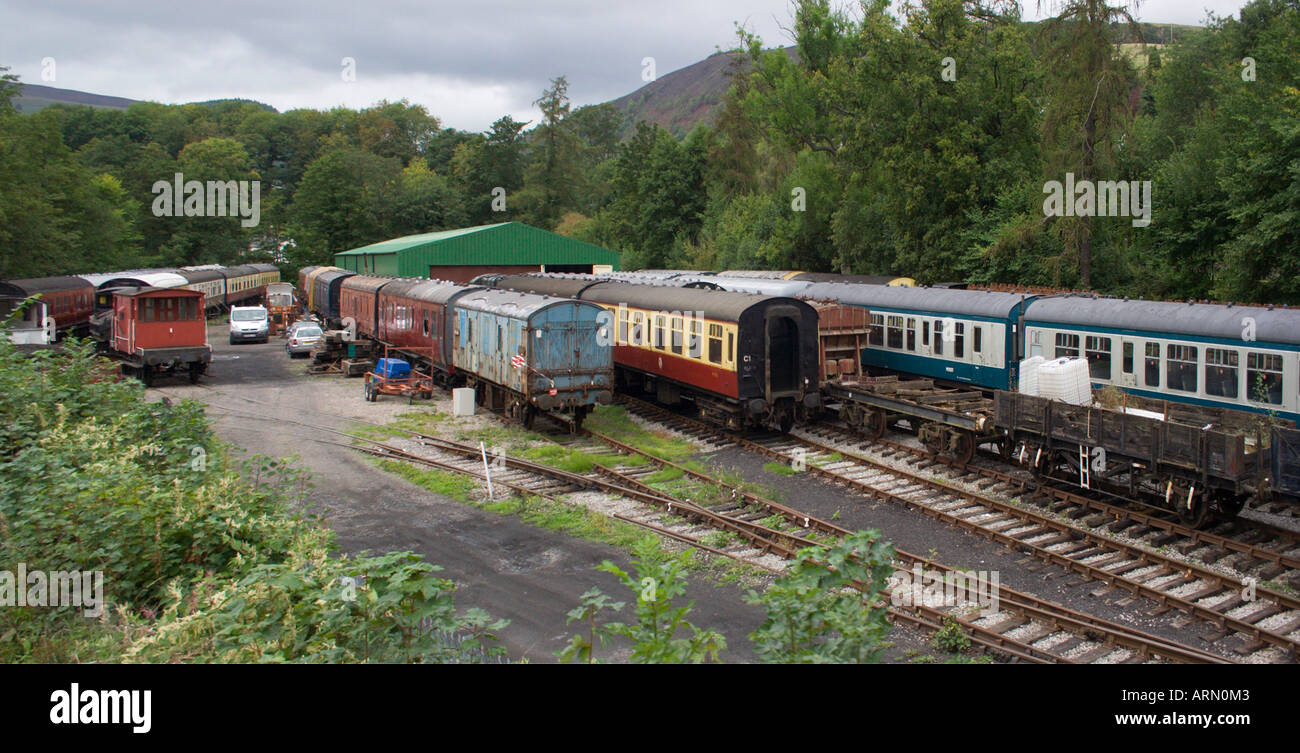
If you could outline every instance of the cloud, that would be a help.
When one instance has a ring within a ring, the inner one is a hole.
[[[37,5],[0,0],[2,65],[9,65],[24,81],[105,94],[173,103],[228,97],[256,99],[282,110],[298,107],[366,106],[382,99],[407,99],[425,106],[447,126],[482,131],[504,113],[524,121],[539,117],[532,103],[555,75],[567,75],[574,105],[605,102],[641,87],[641,59],[653,56],[660,76],[736,43],[734,24],[740,21],[770,44],[790,43],[781,26],[789,26],[789,0],[499,0],[489,2],[321,0],[309,3],[232,0],[216,3],[78,1]],[[1141,6],[1143,19],[1196,24],[1205,14],[1178,0],[1149,0]],[[343,57],[356,59],[356,82],[345,84],[340,75]],[[41,59],[56,58],[57,80],[41,82]],[[1206,0],[1205,6],[1229,14],[1242,4],[1237,0]]]

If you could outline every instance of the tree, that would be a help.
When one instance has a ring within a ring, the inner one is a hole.
[[[380,157],[348,143],[345,137],[337,134],[330,137],[317,158],[309,165],[295,194],[291,232],[296,248],[292,261],[301,264],[330,262],[334,254],[391,237],[386,233],[393,204],[389,200],[396,192],[396,178],[402,168],[397,159]]]
[[[17,111],[12,100],[21,93],[21,85],[16,75],[8,73],[9,67],[0,65],[0,115],[13,114]]]
[[[1115,146],[1133,114],[1128,103],[1134,80],[1130,65],[1116,50],[1116,24],[1123,21],[1135,30],[1140,40],[1140,30],[1127,8],[1111,6],[1107,0],[1062,0],[1059,15],[1045,22],[1042,30],[1047,39],[1047,57],[1054,62],[1045,67],[1047,106],[1043,124],[1043,146],[1047,179],[1064,181],[1066,172],[1073,173],[1076,181],[1093,181],[1106,174],[1113,163]],[[1092,285],[1094,220],[1090,214],[1057,218],[1053,221],[1069,252],[1077,256],[1081,287],[1088,288]],[[1132,0],[1135,9],[1139,0]]]
[[[581,143],[573,130],[573,124],[568,118],[570,107],[567,91],[568,84],[565,75],[551,80],[551,87],[543,91],[541,97],[532,103],[542,111],[542,119],[531,135],[530,141],[534,151],[533,168],[529,176],[530,197],[524,200],[536,223],[549,228],[554,224],[564,209],[571,206],[579,183],[577,162]]]

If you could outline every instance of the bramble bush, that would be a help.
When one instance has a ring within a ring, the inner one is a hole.
[[[410,552],[351,557],[339,555],[331,532],[316,518],[299,512],[307,483],[290,463],[262,458],[234,464],[215,438],[199,404],[148,401],[139,382],[118,379],[114,365],[95,356],[89,343],[67,342],[62,352],[19,353],[0,329],[0,569],[103,571],[105,611],[96,623],[77,608],[0,607],[0,661],[219,661],[223,662],[466,661],[494,656],[487,643],[504,624],[475,609],[458,616],[453,605],[454,582],[432,575],[438,569]]]

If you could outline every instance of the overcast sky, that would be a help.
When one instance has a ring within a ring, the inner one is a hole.
[[[47,2],[0,0],[0,61],[25,82],[130,98],[175,103],[227,97],[255,99],[283,111],[297,107],[364,107],[382,99],[406,99],[425,106],[447,126],[481,131],[505,113],[524,121],[538,117],[531,104],[552,77],[566,74],[574,106],[607,101],[642,87],[643,59],[651,57],[660,76],[734,45],[736,22],[759,34],[769,46],[788,43],[789,0],[425,0],[316,0],[312,2],[167,0]],[[1245,0],[1145,0],[1136,14],[1140,21],[1199,25],[1209,9],[1220,15],[1235,15]],[[355,81],[343,81],[343,58],[355,60]],[[54,81],[42,80],[43,60],[53,58]],[[1037,0],[1027,0],[1027,18],[1036,18]]]

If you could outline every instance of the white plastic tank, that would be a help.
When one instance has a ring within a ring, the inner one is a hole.
[[[1018,380],[1018,391],[1022,394],[1034,396],[1039,395],[1039,385],[1038,368],[1047,360],[1040,355],[1036,355],[1020,362]]]
[[[1041,364],[1037,370],[1038,390],[1040,396],[1074,405],[1089,405],[1092,401],[1089,370],[1086,360],[1078,358],[1060,358]]]

